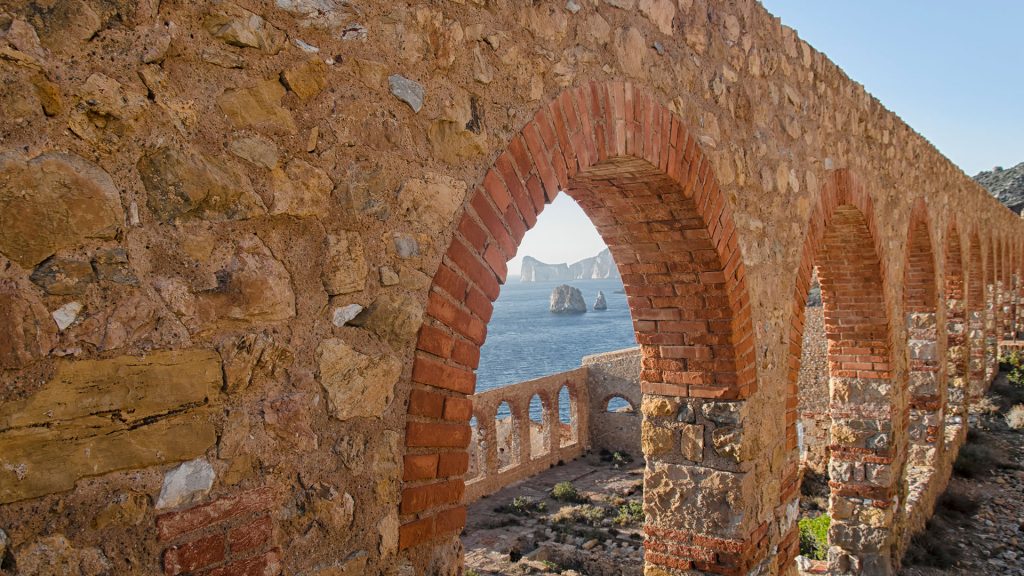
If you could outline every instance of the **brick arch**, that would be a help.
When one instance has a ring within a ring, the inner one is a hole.
[[[605,239],[621,272],[643,357],[641,383],[644,394],[743,401],[755,391],[754,347],[744,269],[729,205],[719,188],[709,162],[680,120],[645,90],[623,82],[593,83],[565,91],[538,111],[512,139],[470,195],[445,254],[433,278],[414,363],[406,434],[399,548],[404,549],[458,532],[466,522],[462,496],[475,368],[494,302],[507,273],[506,264],[541,211],[563,189],[576,199]],[[701,566],[708,571],[718,571],[716,564],[757,561],[749,549],[756,541],[751,534],[706,534],[704,549],[670,544],[680,532],[655,520],[647,534],[670,543],[649,548],[647,562],[669,566]]]
[[[968,387],[968,349],[966,304],[967,292],[966,280],[968,276],[967,265],[962,241],[956,222],[951,220],[946,237],[944,267],[947,337],[946,355],[947,373],[946,431],[946,448],[950,448],[958,444],[964,433],[967,414],[965,400]]]
[[[858,521],[840,510],[881,510],[888,518],[896,499],[899,441],[905,424],[894,415],[890,329],[885,298],[885,262],[876,227],[872,200],[857,179],[846,169],[834,171],[826,178],[810,221],[797,274],[791,309],[789,379],[786,425],[788,449],[796,447],[795,423],[805,305],[814,268],[817,267],[824,309],[830,380],[830,415],[832,422],[830,445],[830,511],[834,522],[829,534],[831,546],[841,549],[840,554],[830,554],[830,571],[847,571],[851,563],[877,567],[890,564],[890,549],[895,537],[891,523],[870,529],[858,525]],[[851,534],[864,529],[880,532],[881,550],[874,551],[858,549],[857,542],[862,537]],[[783,505],[798,496],[799,488],[795,470],[789,470],[784,479]],[[795,555],[795,550],[786,549],[786,560]],[[876,394],[885,388],[889,394]],[[891,385],[878,386],[879,380]]]

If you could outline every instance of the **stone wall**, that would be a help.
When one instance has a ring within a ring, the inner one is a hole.
[[[29,575],[61,562],[85,574],[455,574],[459,571],[474,373],[507,262],[546,204],[564,191],[577,199],[606,240],[624,280],[640,348],[648,572],[781,573],[791,569],[796,547],[798,378],[806,297],[814,265],[833,264],[823,297],[833,388],[831,457],[836,467],[833,570],[885,574],[897,564],[907,522],[890,508],[901,495],[909,441],[908,340],[904,294],[912,213],[925,222],[936,259],[935,284],[947,287],[949,252],[962,253],[971,401],[988,385],[1008,282],[1021,264],[1021,222],[827,59],[752,0],[578,0],[569,3],[460,0],[443,6],[306,0],[220,2],[69,0],[0,3],[0,361],[0,522],[3,563]],[[854,285],[835,253],[854,244],[864,283]],[[851,347],[828,322],[841,317],[859,326]]]
[[[625,452],[636,458],[640,455],[640,410],[641,396],[639,384],[639,376],[641,368],[641,356],[637,347],[618,351],[583,357],[582,362],[587,369],[587,383],[591,400],[589,405],[590,421],[590,446],[594,451]],[[616,398],[623,400],[628,404],[628,408],[613,410],[609,408],[609,402]]]

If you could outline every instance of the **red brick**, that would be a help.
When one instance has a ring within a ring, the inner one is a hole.
[[[202,573],[202,576],[276,576],[282,573],[281,554],[280,549],[274,549],[262,555],[242,560],[238,560],[212,570]]]
[[[270,488],[263,487],[233,495],[224,496],[208,504],[177,512],[168,513],[157,518],[158,537],[161,542],[172,540],[183,534],[233,518],[272,508],[275,502],[274,494]]]
[[[437,471],[437,476],[442,478],[456,476],[462,476],[468,471],[469,459],[469,453],[464,451],[462,452],[448,452],[440,454],[440,458]]]
[[[417,343],[417,349],[430,353],[443,358],[448,358],[452,354],[454,343],[454,338],[439,328],[424,324],[421,329]]]
[[[270,516],[264,516],[248,523],[230,530],[228,534],[228,548],[232,558],[237,558],[244,554],[263,548],[272,543],[273,537],[273,524]]]
[[[412,375],[412,380],[418,383],[472,395],[475,387],[475,374],[471,371],[448,365],[423,355],[419,355],[415,358]]]
[[[400,508],[400,513],[404,515],[417,513],[444,505],[455,503],[461,500],[465,486],[463,480],[450,481],[406,488],[402,492]]]
[[[484,177],[483,184],[483,188],[487,193],[499,213],[504,212],[510,205],[512,201],[511,195],[496,168],[491,168]]]
[[[443,534],[454,531],[459,531],[465,526],[466,522],[467,511],[465,506],[460,507],[447,510],[438,514],[435,521],[435,529],[438,534]]]
[[[431,418],[441,418],[444,409],[445,397],[440,394],[420,389],[414,389],[410,394],[408,413],[409,415],[426,417]]]
[[[406,434],[408,447],[441,448],[466,448],[470,440],[471,430],[468,424],[425,423],[421,422],[408,422]]]
[[[165,574],[171,576],[191,572],[217,564],[223,561],[226,557],[225,542],[225,537],[222,533],[203,537],[193,541],[166,549],[163,556]]]
[[[438,470],[439,454],[429,454],[415,455],[407,454],[404,458],[404,468],[403,481],[412,481],[432,479],[438,477]]]
[[[399,533],[399,549],[403,550],[420,544],[428,541],[434,536],[435,519],[433,516],[407,523],[400,526]]]
[[[443,415],[445,420],[459,421],[468,422],[472,416],[472,410],[473,404],[470,398],[450,396],[445,399]]]
[[[470,369],[474,370],[478,367],[480,356],[480,347],[468,341],[460,339],[456,339],[452,353],[452,360]]]

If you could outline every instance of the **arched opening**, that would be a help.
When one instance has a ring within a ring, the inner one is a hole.
[[[498,473],[521,464],[522,447],[519,426],[509,402],[502,402],[498,406],[495,416],[495,440]]]
[[[866,573],[883,573],[893,565],[894,522],[901,454],[897,447],[905,434],[903,421],[893,412],[899,401],[893,379],[882,265],[873,229],[873,211],[870,198],[845,169],[830,173],[812,216],[797,278],[790,333],[790,412],[786,414],[787,446],[795,462],[799,442],[796,423],[806,306],[815,268],[820,282],[829,382],[829,499],[827,541],[803,550],[818,557],[799,560],[802,567],[842,574],[857,566]],[[796,462],[782,476],[785,489],[783,503],[794,517],[799,516],[800,481]],[[799,542],[795,534],[786,555],[797,556]]]
[[[761,527],[744,519],[756,517],[757,503],[747,490],[758,454],[744,448],[745,399],[756,390],[753,332],[750,323],[743,265],[727,203],[701,150],[676,117],[647,94],[629,84],[614,82],[571,89],[540,110],[511,141],[470,199],[432,284],[413,371],[412,387],[457,400],[473,393],[475,362],[466,363],[459,349],[478,350],[485,338],[493,303],[507,274],[506,263],[544,205],[564,190],[580,204],[605,240],[621,273],[642,357],[643,435],[647,464],[644,481],[645,563],[652,568],[672,569],[693,563],[712,573],[748,571],[765,559]],[[405,481],[401,499],[429,493],[420,506],[402,506],[399,548],[405,549],[455,534],[465,523],[460,471],[445,477],[427,476]],[[405,459],[464,450],[470,439],[467,421],[409,414]],[[566,385],[580,421],[584,391],[570,382]],[[682,439],[698,440],[689,446],[688,461],[679,460]]]
[[[482,475],[487,466],[486,462],[487,448],[484,435],[479,425],[479,419],[475,414],[470,420],[471,433],[468,451],[468,466],[464,481],[469,482],[477,478]]]
[[[625,397],[615,395],[609,398],[604,403],[604,411],[608,413],[621,414],[633,414],[635,411],[635,407]]]
[[[904,278],[903,308],[906,322],[909,377],[908,397],[909,401],[908,448],[906,467],[904,472],[905,494],[903,509],[907,515],[920,511],[920,517],[911,519],[910,531],[923,527],[924,515],[930,507],[922,505],[925,499],[935,495],[928,493],[932,478],[936,474],[940,452],[944,445],[944,405],[946,397],[945,372],[942,351],[944,340],[939,334],[938,297],[936,274],[936,262],[927,217],[927,209],[921,200],[915,204],[910,224]]]
[[[568,385],[563,385],[558,391],[559,446],[564,447],[570,446],[578,442],[579,438],[579,404],[574,391],[571,391]]]
[[[1004,238],[1000,240],[1001,278],[1000,301],[1000,325],[999,340],[1013,340],[1013,313],[1014,287],[1012,275],[1012,257],[1007,243]]]
[[[962,442],[966,429],[966,394],[968,387],[968,350],[966,306],[966,290],[965,279],[967,274],[963,257],[961,240],[955,224],[951,224],[946,239],[944,272],[945,278],[945,289],[947,340],[946,354],[947,364],[947,389],[945,428],[945,450],[951,451]]]
[[[982,248],[977,232],[973,232],[970,238],[968,252],[969,263],[968,272],[967,310],[969,359],[969,369],[968,373],[969,385],[966,401],[967,406],[983,395],[985,384],[985,272]]]
[[[536,459],[549,454],[551,447],[551,427],[549,423],[550,402],[545,402],[538,393],[531,397],[528,411],[530,423],[530,449],[531,459]]]

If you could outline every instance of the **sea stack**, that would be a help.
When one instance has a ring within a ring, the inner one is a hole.
[[[550,312],[560,314],[574,314],[587,312],[587,307],[581,291],[574,287],[564,284],[556,287],[553,291],[550,297]]]
[[[607,310],[607,303],[605,295],[602,291],[599,290],[593,308],[596,311],[600,311]]]

